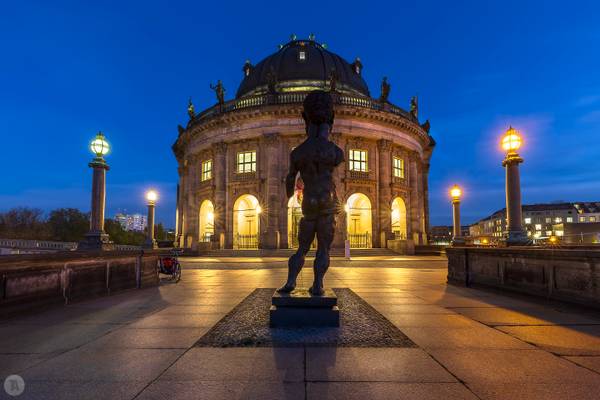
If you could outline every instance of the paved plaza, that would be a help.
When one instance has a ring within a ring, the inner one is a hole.
[[[283,283],[287,272],[285,259],[229,258],[185,258],[182,280],[177,284],[165,282],[160,287],[133,291],[53,309],[0,323],[0,372],[3,381],[7,375],[18,374],[25,380],[26,391],[18,397],[10,397],[0,390],[0,398],[41,399],[420,399],[597,399],[600,392],[600,313],[527,297],[479,289],[450,286],[446,284],[446,259],[439,257],[397,257],[385,256],[351,260],[334,259],[326,280],[327,287],[349,287],[388,319],[416,344],[415,348],[294,347],[224,348],[194,347],[195,343],[218,321],[257,287],[274,288]],[[299,279],[300,286],[310,286],[313,268],[305,268]]]

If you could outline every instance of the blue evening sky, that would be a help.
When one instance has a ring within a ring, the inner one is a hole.
[[[522,183],[524,203],[557,201],[600,201],[600,170],[598,136],[600,128],[600,2],[571,1],[407,1],[378,2],[242,1],[116,1],[4,1],[0,7],[0,132],[3,150],[0,160],[0,211],[19,205],[44,208],[75,207],[89,211],[91,175],[88,141],[101,129],[115,149],[108,158],[107,215],[112,216],[116,211],[144,212],[143,192],[151,186],[160,190],[161,198],[157,208],[158,220],[174,227],[177,166],[170,148],[177,135],[177,124],[185,125],[187,98],[192,95],[198,111],[215,103],[209,84],[221,78],[231,99],[242,77],[241,68],[246,58],[255,63],[272,53],[294,33],[303,38],[312,32],[333,51],[351,61],[358,55],[364,63],[364,74],[373,96],[378,96],[381,77],[387,76],[392,86],[390,101],[406,108],[412,95],[419,94],[421,120],[429,118],[437,145],[431,162],[430,191],[432,224],[451,224],[447,189],[455,182],[464,186],[463,219],[469,223],[504,206],[504,177],[498,140],[510,123],[524,133]]]

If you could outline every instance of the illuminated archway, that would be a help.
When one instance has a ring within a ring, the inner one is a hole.
[[[404,201],[401,197],[397,197],[392,201],[391,212],[391,230],[394,235],[394,239],[400,239],[405,240],[407,237],[407,217],[406,206]]]
[[[210,242],[212,237],[214,234],[214,208],[213,203],[209,200],[204,200],[201,204],[199,214],[199,242]]]
[[[257,198],[252,195],[246,194],[239,197],[234,203],[233,216],[233,243],[234,249],[258,249],[259,217],[262,210]]]
[[[302,217],[301,203],[300,202],[299,193],[295,193],[288,201],[288,248],[298,248],[298,234],[299,224]]]
[[[347,214],[347,233],[351,248],[370,248],[372,241],[372,214],[371,203],[368,197],[361,193],[353,193],[348,199],[346,203],[345,210]]]

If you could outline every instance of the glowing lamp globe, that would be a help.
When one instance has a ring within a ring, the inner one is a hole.
[[[259,204],[258,206],[257,204],[256,209],[257,214],[261,214],[262,212],[262,208]]]
[[[90,150],[99,158],[101,158],[109,152],[110,146],[102,132],[99,132],[94,139],[90,142]]]
[[[503,136],[501,144],[503,149],[508,152],[515,152],[521,147],[522,143],[522,139],[520,134],[517,130],[510,126]]]
[[[154,204],[156,201],[158,197],[158,196],[157,192],[153,190],[149,190],[146,194],[146,198],[150,204]]]
[[[456,185],[455,185],[451,188],[450,193],[450,194],[453,200],[459,200],[462,194],[462,192],[460,188]]]

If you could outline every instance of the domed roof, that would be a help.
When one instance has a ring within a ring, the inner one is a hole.
[[[236,98],[251,95],[268,93],[270,85],[276,92],[285,92],[306,91],[318,89],[330,90],[330,76],[334,75],[336,90],[340,92],[369,96],[369,88],[361,76],[362,66],[358,58],[351,64],[338,55],[326,50],[324,45],[319,44],[312,38],[308,40],[293,40],[281,47],[279,51],[269,56],[254,66],[248,60],[243,68],[244,78],[237,91]]]

